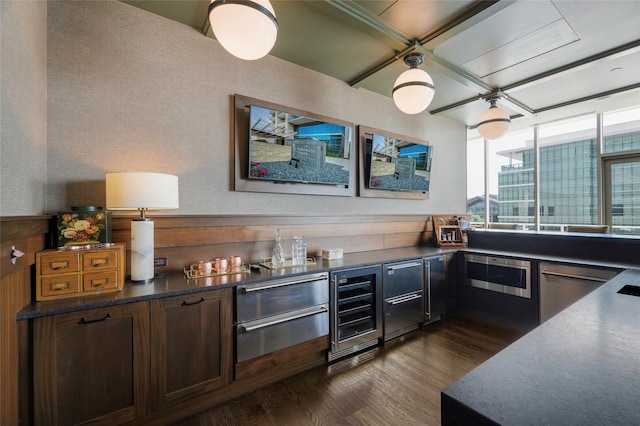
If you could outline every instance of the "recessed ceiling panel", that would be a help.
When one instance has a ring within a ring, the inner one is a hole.
[[[552,3],[547,1],[531,1],[527,2],[517,2],[503,9],[445,41],[435,48],[435,53],[455,64],[461,65],[519,39],[556,21],[562,19],[562,17]]]
[[[353,2],[367,12],[374,16],[379,16],[386,10],[395,4],[398,0],[379,0],[375,1],[367,0],[354,0]]]
[[[610,91],[638,84],[638,77],[640,73],[640,51],[603,60],[582,67],[569,70],[538,81],[534,84],[524,85],[519,88],[510,89],[509,93],[535,110],[537,110]],[[640,104],[640,96],[637,103]]]
[[[449,1],[428,1],[406,0],[397,0],[392,6],[388,8],[379,16],[382,21],[388,25],[402,30],[410,39],[418,39],[442,25],[446,20],[474,2],[469,0]],[[358,2],[361,4],[365,3],[374,4],[379,2],[373,1],[367,2]]]
[[[464,68],[481,77],[485,77],[497,72],[526,61],[576,41],[579,39],[565,20],[561,19],[554,22],[540,29],[527,34],[520,38],[505,44],[483,55],[463,64]]]

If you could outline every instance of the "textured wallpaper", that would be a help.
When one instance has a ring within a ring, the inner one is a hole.
[[[31,2],[0,0],[0,88],[0,216],[40,215],[45,212],[46,170],[46,59],[47,40],[46,25],[47,3],[40,1]]]
[[[408,116],[398,111],[390,98],[361,89],[352,88],[343,82],[270,56],[257,61],[242,61],[231,56],[214,41],[191,28],[116,1],[66,2],[49,2],[48,22],[47,171],[47,210],[53,213],[77,205],[104,205],[104,173],[118,171],[148,171],[179,175],[180,209],[167,214],[337,214],[382,213],[421,214],[433,212],[464,211],[466,206],[465,146],[467,133],[464,125],[426,114]],[[399,200],[233,192],[232,102],[234,93],[427,140],[435,147],[430,200]]]

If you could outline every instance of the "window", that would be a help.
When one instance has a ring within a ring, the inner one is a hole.
[[[602,113],[601,141],[598,140],[599,117],[595,113],[556,122],[536,125],[538,140],[534,141],[534,129],[510,133],[496,140],[486,142],[482,139],[468,140],[469,149],[486,145],[486,160],[480,150],[468,158],[468,184],[487,181],[491,197],[492,207],[489,222],[518,223],[520,229],[534,229],[538,219],[541,230],[564,231],[567,224],[609,224],[613,233],[640,235],[640,107]],[[537,153],[539,168],[534,168]],[[495,215],[493,210],[494,197],[497,208]],[[484,193],[473,195],[484,199]],[[484,163],[486,170],[478,167]]]
[[[609,153],[636,150],[640,150],[640,107],[616,111],[603,114],[603,153]]]
[[[467,213],[470,217],[471,222],[480,223],[484,223],[485,219],[485,196],[484,177],[485,173],[484,160],[484,141],[480,138],[476,138],[468,141],[467,148]],[[497,205],[496,197],[490,197],[489,201],[490,209],[490,215],[496,215]]]
[[[492,222],[524,224],[523,229],[533,226],[535,221],[534,206],[534,177],[533,129],[529,129],[519,132],[514,132],[496,140],[488,141],[488,179],[490,190],[497,192],[498,212],[497,217],[492,217]]]
[[[541,216],[540,223],[550,230],[563,230],[566,224],[598,224],[597,163],[598,159],[597,128],[597,118],[595,114],[588,115],[539,126],[539,135],[538,144],[541,157],[540,166],[540,204],[558,206],[553,215]]]
[[[640,235],[640,154],[639,156],[623,157],[615,157],[610,159],[606,159],[604,169],[605,173],[604,184],[607,189],[607,197],[605,201],[605,214],[607,218],[607,223],[610,224],[614,233]]]

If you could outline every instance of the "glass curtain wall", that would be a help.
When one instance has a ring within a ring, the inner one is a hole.
[[[613,233],[624,234],[640,235],[640,107],[602,114],[603,130],[604,187],[607,192],[605,200],[605,217]]]
[[[472,223],[478,225],[485,223],[485,185],[484,146],[484,141],[482,138],[468,139],[467,148],[467,212]],[[490,203],[490,221],[494,220],[492,216],[497,214],[497,194],[490,198],[495,198]]]
[[[496,205],[496,213],[491,212],[488,222],[492,228],[499,224],[516,224],[518,230],[535,229],[536,215],[539,219],[540,230],[555,231],[566,231],[568,225],[595,225],[607,222],[613,233],[640,234],[640,107],[602,114],[601,144],[598,135],[598,115],[591,114],[537,126],[537,146],[539,159],[537,212],[536,207],[535,153],[533,129],[510,133],[499,139],[488,142],[481,138],[468,139],[468,211],[472,220],[479,226],[485,217],[476,213],[479,198],[484,203],[485,191],[477,184],[487,177],[490,201]],[[604,166],[606,179],[600,176]],[[486,157],[479,158],[484,152],[486,142]],[[604,200],[608,202],[603,216]]]
[[[534,210],[535,196],[533,134],[532,128],[524,131],[510,133],[499,139],[488,141],[489,147],[488,161],[490,170],[489,183],[491,188],[497,188],[498,214],[494,221],[494,228],[534,229],[535,225],[535,215]],[[499,222],[502,226],[497,225]]]
[[[598,225],[598,154],[597,115],[591,114],[545,125],[539,125],[540,179],[540,194],[539,205],[541,230],[564,231],[566,226],[571,224],[590,225]]]

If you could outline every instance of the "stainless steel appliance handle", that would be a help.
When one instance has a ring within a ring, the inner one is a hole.
[[[269,282],[262,285],[248,286],[242,286],[238,287],[238,292],[241,294],[245,294],[258,291],[262,291],[285,286],[296,284],[301,284],[309,282],[320,281],[329,279],[327,273],[318,273],[320,274],[308,275],[303,277],[299,277],[288,279],[278,280],[274,282]]]
[[[422,266],[422,263],[418,262],[413,262],[409,263],[405,263],[396,265],[386,266],[387,269],[391,271],[396,270],[408,268],[418,266]]]
[[[544,271],[544,269],[541,273],[541,274],[550,276],[554,276],[567,278],[583,280],[597,282],[601,282],[603,283],[609,281],[609,279],[605,279],[601,278],[584,276],[564,273],[556,272]]]
[[[431,267],[431,262],[427,261],[425,265],[426,273],[425,285],[426,287],[426,309],[425,316],[426,314],[430,320],[431,318]]]
[[[423,294],[419,293],[414,293],[408,295],[400,296],[396,298],[392,299],[387,299],[387,303],[391,305],[395,305],[408,302],[409,301],[421,298]]]
[[[290,314],[278,315],[264,319],[246,322],[238,325],[238,333],[246,333],[282,323],[322,313],[328,312],[328,308],[324,305],[317,306],[296,311]]]

